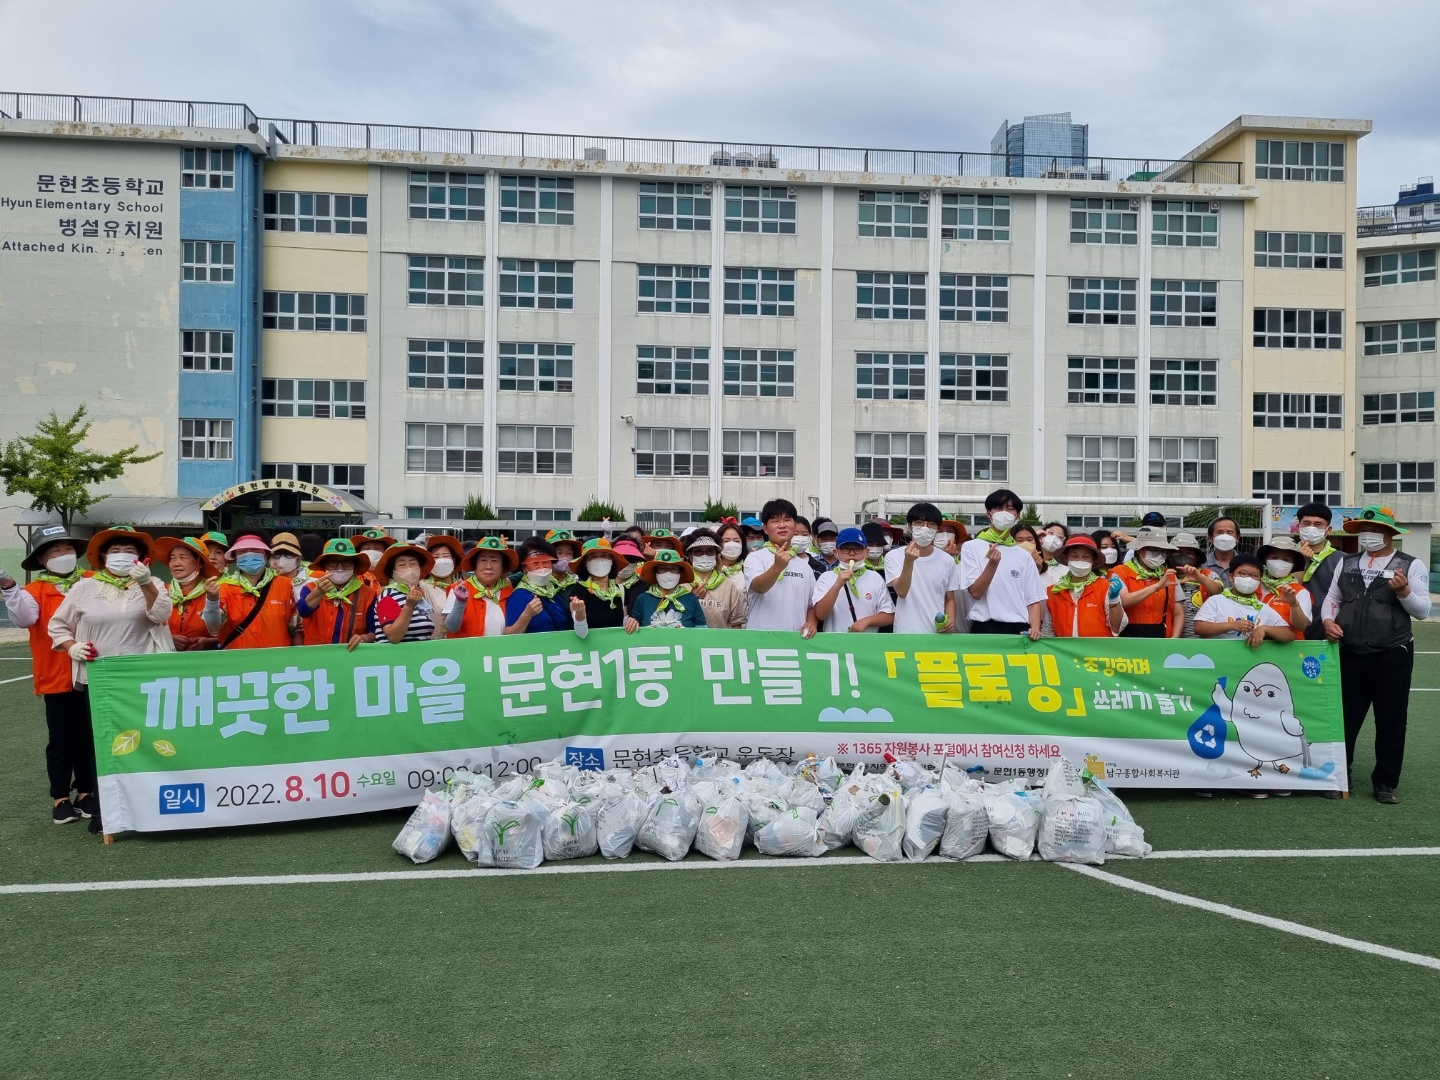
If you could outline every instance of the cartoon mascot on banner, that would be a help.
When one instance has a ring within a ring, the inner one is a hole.
[[[1240,680],[1233,699],[1226,696],[1223,677],[1215,683],[1212,698],[1221,720],[1229,722],[1234,728],[1239,749],[1254,763],[1248,774],[1259,779],[1263,765],[1269,765],[1276,773],[1287,774],[1296,768],[1304,770],[1310,765],[1308,744],[1303,725],[1296,715],[1291,691],[1285,675],[1279,667],[1269,662],[1254,665]]]

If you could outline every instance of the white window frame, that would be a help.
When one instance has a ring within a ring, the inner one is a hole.
[[[1253,317],[1252,344],[1255,348],[1338,350],[1343,348],[1344,311],[1332,309],[1301,309],[1255,308]],[[1316,323],[1323,323],[1325,327],[1317,332]]]
[[[1394,252],[1388,252],[1364,256],[1364,287],[1377,287],[1422,281],[1435,281],[1437,276],[1437,248],[1428,248]]]
[[[712,220],[712,184],[698,182],[640,181],[638,196],[638,227],[643,230],[672,231],[710,231]]]
[[[1345,143],[1339,142],[1304,140],[1285,140],[1258,138],[1256,142],[1255,179],[1319,182],[1343,182],[1345,178]]]
[[[551,227],[574,225],[574,207],[575,191],[574,178],[517,174],[501,174],[500,221],[506,223]]]
[[[497,389],[503,392],[536,393],[574,393],[574,345],[569,343],[500,341],[499,347]]]
[[[795,430],[738,428],[723,428],[722,433],[722,476],[743,478],[793,480],[795,475]]]
[[[1386,426],[1404,424],[1435,423],[1436,414],[1436,393],[1432,390],[1376,393],[1362,395],[1362,426]]]
[[[1005,243],[1010,242],[1011,220],[1011,201],[1009,195],[942,194],[941,221],[941,239]]]
[[[180,418],[179,460],[204,461],[234,460],[234,449],[233,420],[220,418]]]
[[[1208,280],[1154,278],[1151,283],[1150,310],[1150,325],[1155,326],[1184,327],[1215,327],[1218,323],[1218,281]]]
[[[506,258],[500,260],[501,268],[499,280],[499,306],[503,309],[542,310],[574,310],[574,261],[514,259]]]
[[[405,426],[405,472],[420,474],[479,474],[483,472],[483,450],[484,424],[459,424],[407,422]]]
[[[426,390],[477,391],[484,389],[484,341],[468,340],[412,338],[408,340],[407,357],[407,390]]]
[[[779,317],[794,317],[796,313],[795,294],[796,273],[794,269],[767,267],[736,267],[726,266],[725,271],[724,296],[724,314],[728,316]]]
[[[484,257],[463,256],[407,254],[407,305],[415,307],[482,307],[484,300]]]
[[[232,190],[235,186],[235,149],[201,147],[185,147],[182,152],[181,188],[200,190]]]
[[[337,193],[268,190],[263,193],[263,227],[265,231],[302,234],[363,235],[368,234],[368,196]]]
[[[1342,473],[1322,471],[1253,470],[1252,475],[1252,498],[1269,500],[1277,506],[1299,506],[1316,500],[1330,505],[1343,505],[1342,492]]]
[[[943,401],[962,402],[1008,402],[1008,354],[941,353],[939,358],[940,376],[939,399]]]
[[[784,235],[796,234],[798,204],[794,187],[774,185],[735,185],[727,184],[724,191],[725,211],[725,231],[730,232]]]
[[[235,279],[235,241],[182,240],[182,280],[186,282],[205,283],[233,283]]]
[[[485,173],[454,170],[410,170],[408,186],[408,216],[411,220],[484,222],[485,218]]]
[[[1436,319],[1364,324],[1363,330],[1363,356],[1373,356],[1436,351]]]
[[[926,317],[926,274],[921,272],[874,271],[856,271],[856,320],[876,320],[923,321]]]
[[[361,463],[345,464],[278,462],[264,462],[261,466],[261,478],[293,480],[313,484],[365,498],[365,465]]]
[[[722,371],[722,395],[729,397],[788,398],[794,397],[795,379],[795,351],[790,349],[755,349],[726,347]]]
[[[501,425],[497,430],[498,473],[505,475],[573,475],[573,428],[566,426],[538,425]]]
[[[187,329],[181,331],[180,369],[187,372],[233,372],[235,353],[234,344],[235,332],[231,330],[215,330]]]
[[[1138,292],[1138,280],[1128,278],[1101,278],[1072,277],[1068,280],[1067,303],[1069,325],[1104,325],[1137,326]]]
[[[929,193],[918,191],[862,190],[857,193],[858,235],[863,238],[922,239],[928,237]]]
[[[943,481],[1008,482],[1008,435],[993,433],[970,433],[940,432],[938,447],[938,480]]]
[[[1213,407],[1218,403],[1218,362],[1213,359],[1152,357],[1150,367],[1150,404],[1158,406]]]
[[[264,378],[262,382],[261,417],[300,419],[364,419],[366,415],[366,382],[362,380],[341,380],[294,378]]]
[[[925,400],[925,353],[898,352],[856,352],[855,357],[855,388],[857,400],[901,400],[918,401]]]
[[[1213,486],[1218,484],[1218,439],[1213,437],[1152,437],[1149,441],[1149,479],[1151,483],[1190,486]],[[1192,469],[1194,477],[1186,477]]]
[[[1071,244],[1132,246],[1138,244],[1138,209],[1133,209],[1130,198],[1071,198],[1070,203],[1070,240]]]
[[[1281,232],[1257,230],[1254,235],[1255,252],[1254,265],[1259,268],[1284,268],[1334,270],[1344,270],[1344,233]]]
[[[1252,394],[1252,426],[1256,428],[1292,430],[1342,430],[1343,394],[1301,394],[1256,392]]]
[[[1009,275],[984,275],[940,273],[940,280],[938,317],[942,321],[986,323],[1008,323],[1009,303]]]
[[[637,311],[646,314],[686,315],[708,315],[710,311],[710,267],[679,264],[637,264]]]
[[[910,432],[858,432],[854,433],[854,452],[855,478],[865,480],[924,480],[926,467],[925,434]]]
[[[509,507],[500,507],[497,511],[502,520],[521,521],[570,521],[572,512],[571,508]]]
[[[1136,359],[1132,357],[1111,357],[1080,355],[1069,355],[1067,363],[1067,399],[1069,404],[1082,405],[1132,405],[1136,403]]]
[[[637,366],[636,395],[675,396],[709,396],[710,359],[708,347],[652,346],[637,346]]]
[[[300,292],[285,290],[273,290],[262,293],[262,328],[270,330],[309,332],[366,332],[368,323],[366,316],[366,294],[343,294]]]
[[[1361,467],[1361,492],[1366,495],[1377,494],[1432,494],[1435,490],[1435,461],[1388,461],[1384,462],[1362,462]]]
[[[1067,483],[1088,484],[1133,484],[1136,478],[1136,436],[1081,435],[1066,435],[1066,453]]]
[[[646,478],[704,478],[709,476],[709,429],[703,428],[636,427],[634,476]]]
[[[1158,200],[1152,200],[1152,246],[1199,247],[1218,247],[1220,217],[1218,204],[1213,208],[1210,200]]]

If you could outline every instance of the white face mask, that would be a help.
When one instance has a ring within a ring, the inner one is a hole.
[[[104,560],[106,571],[115,576],[126,576],[136,564],[139,556],[130,552],[115,552],[106,555]]]
[[[609,576],[614,564],[612,559],[606,558],[592,558],[585,565],[587,571],[592,577],[605,578]]]
[[[681,576],[679,572],[657,572],[655,576],[656,584],[663,590],[671,590],[677,587],[680,582]]]
[[[1234,550],[1237,545],[1237,538],[1228,534],[1218,534],[1212,540],[1212,546],[1216,551],[1227,552]]]
[[[1248,596],[1257,591],[1260,585],[1259,579],[1246,576],[1242,577],[1238,576],[1232,579],[1233,586],[1233,590],[1240,595]]]
[[[354,575],[354,570],[350,568],[344,568],[342,569],[334,569],[327,571],[327,576],[331,582],[337,585],[343,585],[349,582]]]
[[[377,563],[382,552],[373,548],[361,550],[360,554],[366,558],[372,567]]]
[[[1325,539],[1326,535],[1326,531],[1323,527],[1308,526],[1298,529],[1298,535],[1299,539],[1308,544],[1315,545],[1321,544]]]
[[[821,541],[819,545],[819,549],[822,554],[828,557],[834,554],[836,545],[833,541]]]
[[[917,526],[911,530],[912,540],[922,548],[932,545],[937,534],[937,530],[927,526]]]
[[[1018,519],[1017,515],[1007,510],[997,510],[991,514],[990,519],[995,529],[1001,532],[1006,532],[1015,524]]]
[[[884,547],[869,547],[867,550],[867,557],[873,561],[878,561],[884,554]]]
[[[1376,531],[1367,531],[1358,533],[1357,538],[1359,547],[1366,551],[1376,551],[1385,547],[1387,542],[1386,534]]]
[[[436,557],[434,563],[432,572],[434,576],[441,578],[447,578],[452,574],[455,568],[453,558],[448,557]]]
[[[696,554],[691,560],[692,565],[697,571],[709,572],[714,570],[717,560],[715,555],[700,555]]]
[[[64,576],[73,572],[77,564],[77,555],[72,554],[56,555],[51,557],[45,563],[46,568],[49,572],[58,576]]]
[[[1148,568],[1155,569],[1162,567],[1166,561],[1166,556],[1164,552],[1157,551],[1153,552],[1148,550],[1141,553],[1140,558],[1143,564]]]
[[[1092,568],[1092,562],[1077,560],[1072,560],[1066,565],[1072,578],[1081,579],[1089,575]]]
[[[738,559],[742,552],[744,546],[738,541],[727,541],[722,545],[721,550],[724,557],[729,560],[733,560]]]
[[[285,574],[289,574],[298,568],[299,560],[297,556],[281,554],[273,556],[271,560],[272,567],[278,572]]]
[[[549,582],[553,571],[549,568],[542,569],[535,569],[527,571],[527,575],[528,580],[538,585],[543,585]]]
[[[1270,577],[1278,579],[1287,577],[1294,571],[1291,561],[1287,559],[1271,559],[1266,561],[1265,568],[1266,572]]]
[[[1064,544],[1064,539],[1053,534],[1047,533],[1042,535],[1041,540],[1041,546],[1044,551],[1048,553],[1053,553],[1061,549]]]
[[[802,553],[809,550],[810,542],[810,536],[798,535],[790,537],[790,546],[793,552]]]
[[[1106,564],[1115,564],[1118,557],[1118,550],[1113,548],[1102,549],[1102,556]]]

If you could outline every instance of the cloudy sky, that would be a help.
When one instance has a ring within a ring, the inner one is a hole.
[[[1003,3],[818,0],[693,4],[616,0],[250,0],[232,5],[173,0],[0,0],[0,90],[247,102],[259,115],[552,132],[951,150],[985,150],[1001,120],[1065,109],[1090,126],[1092,155],[1178,157],[1241,112],[1371,118],[1376,128],[1361,144],[1360,203],[1392,202],[1397,185],[1440,171],[1440,131],[1432,101],[1440,23],[1414,2],[1315,0],[1100,3],[1089,0],[1007,0]]]

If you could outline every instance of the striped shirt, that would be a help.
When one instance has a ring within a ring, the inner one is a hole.
[[[376,622],[380,631],[377,635],[376,642],[388,642],[389,638],[384,633],[384,628],[399,618],[405,605],[409,589],[385,586],[376,606]],[[412,610],[408,627],[402,642],[429,640],[434,636],[434,613],[428,601],[422,599]]]

